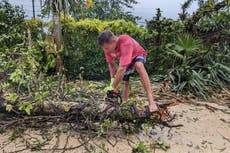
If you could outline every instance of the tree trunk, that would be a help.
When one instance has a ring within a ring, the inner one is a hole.
[[[33,18],[35,18],[35,9],[34,0],[32,0],[32,4],[33,14]]]
[[[103,101],[99,102],[94,101],[84,102],[79,101],[77,102],[64,102],[66,101],[55,102],[48,100],[38,103],[32,103],[33,107],[31,111],[31,115],[34,116],[38,115],[38,114],[55,116],[56,115],[67,114],[65,115],[71,114],[77,117],[86,117],[93,118],[94,121],[98,121],[110,117],[115,118],[121,121],[131,121],[137,119],[142,120],[151,118],[156,120],[168,121],[175,117],[169,116],[168,111],[168,107],[174,106],[178,104],[177,102],[172,102],[161,104],[159,104],[159,108],[162,116],[157,116],[160,114],[153,114],[149,112],[149,108],[146,106],[139,106],[139,107],[134,104],[122,105],[116,102]],[[19,101],[14,103],[7,101],[4,98],[0,99],[2,102],[0,105],[0,114],[10,114],[14,113],[22,115],[26,115],[25,110],[19,110],[19,106],[21,105]],[[7,105],[11,105],[13,109],[9,112],[7,112]]]
[[[54,38],[57,49],[58,54],[57,52],[56,66],[56,70],[61,76],[63,69],[63,62],[62,60],[60,50],[61,52],[61,28],[60,17],[60,13],[58,11],[58,4],[57,0],[53,0],[52,9],[53,18],[54,34]]]
[[[32,46],[32,40],[31,31],[28,27],[27,31],[28,35],[28,49],[31,50]]]

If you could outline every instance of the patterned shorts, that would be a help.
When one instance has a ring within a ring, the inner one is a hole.
[[[132,61],[128,66],[124,75],[123,80],[124,81],[129,81],[130,76],[134,73],[135,66],[134,68],[134,66],[136,62],[142,62],[143,64],[146,63],[146,56],[144,55],[140,55],[136,57],[132,60]]]

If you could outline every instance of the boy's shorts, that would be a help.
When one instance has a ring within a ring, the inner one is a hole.
[[[140,55],[136,57],[132,60],[132,61],[128,66],[124,75],[123,80],[124,81],[129,81],[130,76],[134,73],[135,66],[134,68],[134,66],[136,62],[142,62],[144,65],[146,62],[146,56],[144,55]]]

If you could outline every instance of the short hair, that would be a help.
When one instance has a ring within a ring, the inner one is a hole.
[[[99,35],[97,40],[99,45],[101,46],[105,44],[106,43],[112,42],[111,41],[114,36],[115,36],[114,33],[109,30],[106,30],[102,31]]]

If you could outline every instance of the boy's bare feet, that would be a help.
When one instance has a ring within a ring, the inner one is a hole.
[[[156,104],[154,103],[150,104],[149,105],[149,111],[151,112],[155,112],[159,110]]]

